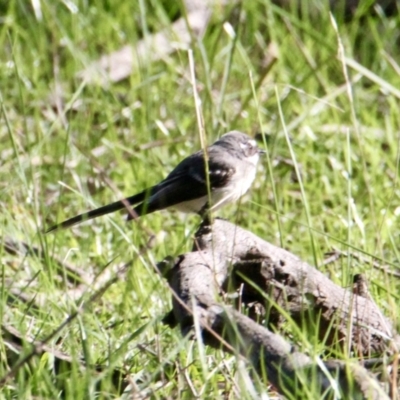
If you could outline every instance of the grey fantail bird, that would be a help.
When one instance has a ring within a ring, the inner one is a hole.
[[[255,178],[257,165],[260,154],[265,152],[259,149],[255,141],[247,135],[238,131],[232,131],[227,133],[206,149],[208,168],[206,164],[203,149],[189,156],[179,163],[175,169],[163,180],[154,186],[127,198],[73,217],[49,228],[47,232],[72,226],[81,222],[123,209],[130,205],[135,207],[129,213],[127,219],[130,220],[162,209],[173,208],[186,213],[192,212],[205,216],[209,210],[214,211],[229,202],[235,202],[248,191]]]

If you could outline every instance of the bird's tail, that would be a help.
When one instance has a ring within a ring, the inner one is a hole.
[[[121,200],[115,202],[99,208],[86,212],[71,218],[53,226],[46,230],[45,234],[61,228],[67,228],[85,221],[117,211],[123,209],[128,207],[126,206],[134,205],[144,201],[150,191],[146,190],[145,191]]]

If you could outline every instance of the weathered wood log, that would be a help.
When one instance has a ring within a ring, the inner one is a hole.
[[[319,362],[298,351],[282,337],[223,303],[220,296],[226,287],[235,288],[242,286],[244,301],[259,301],[269,312],[268,317],[275,321],[279,320],[283,309],[297,324],[313,324],[318,326],[327,341],[344,343],[359,354],[380,353],[389,348],[388,341],[397,346],[399,339],[392,326],[372,301],[339,287],[320,272],[289,252],[270,244],[253,234],[226,221],[216,219],[212,225],[203,224],[196,234],[193,251],[177,258],[167,277],[173,292],[173,309],[166,321],[171,325],[178,322],[183,334],[188,334],[196,320],[202,329],[203,339],[206,344],[240,354],[246,357],[258,373],[266,373],[268,380],[282,392],[306,389],[312,375],[321,393],[326,390],[339,391],[348,398],[388,399],[376,380],[361,366],[337,361]]]
[[[243,296],[264,303],[270,311],[270,318],[275,322],[281,315],[280,308],[284,309],[297,324],[315,324],[315,318],[319,318],[320,338],[324,337],[328,346],[338,340],[359,354],[368,355],[372,353],[381,353],[388,348],[387,342],[391,340],[400,343],[398,335],[394,332],[391,322],[385,318],[374,302],[367,298],[355,294],[337,285],[321,272],[301,260],[293,254],[267,242],[252,233],[226,221],[216,219],[213,226],[202,226],[196,234],[194,250],[210,250],[237,260],[233,263],[230,279],[236,282],[236,287],[244,283]],[[259,289],[247,284],[248,280],[255,282]]]

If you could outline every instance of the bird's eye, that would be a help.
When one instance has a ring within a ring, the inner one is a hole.
[[[249,140],[248,143],[248,147],[251,148],[257,147],[256,141],[254,140]]]
[[[257,147],[256,142],[253,140],[248,140],[250,141],[242,142],[240,145],[243,150],[250,150]]]

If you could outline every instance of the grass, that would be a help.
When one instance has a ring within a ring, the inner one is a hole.
[[[175,12],[159,2],[48,1],[28,2],[13,0],[0,4],[0,97],[0,196],[2,241],[6,238],[38,248],[42,255],[0,251],[2,263],[1,320],[27,336],[42,341],[85,303],[84,310],[48,343],[74,358],[72,370],[63,366],[55,375],[51,355],[36,357],[0,390],[3,398],[50,398],[63,397],[67,398],[118,397],[118,389],[112,383],[114,369],[128,370],[133,390],[157,398],[250,398],[269,389],[256,379],[251,383],[248,371],[234,358],[181,338],[179,331],[166,328],[159,319],[172,307],[166,283],[154,273],[154,263],[169,255],[175,256],[191,249],[191,237],[199,221],[196,217],[164,212],[145,217],[138,223],[125,224],[123,216],[118,214],[45,236],[43,228],[88,209],[134,193],[162,179],[182,158],[201,147],[189,71],[189,56],[184,49],[157,62],[142,60],[138,69],[122,82],[103,87],[83,84],[76,75],[94,59],[128,44],[134,46],[143,37],[168,26]],[[350,286],[354,272],[366,274],[373,297],[396,325],[399,316],[398,279],[372,267],[373,259],[393,269],[398,269],[400,224],[399,153],[400,114],[398,88],[400,84],[398,17],[366,12],[346,22],[340,13],[336,13],[337,32],[325,7],[317,1],[300,15],[262,0],[217,8],[201,43],[192,43],[197,80],[208,144],[228,129],[266,133],[271,169],[265,160],[252,190],[240,206],[229,206],[220,213],[273,243],[283,246],[324,271],[340,285]],[[93,279],[109,281],[123,264],[130,263],[126,275],[93,301],[89,300],[95,289]],[[58,259],[88,273],[90,284],[82,289],[56,261]],[[364,255],[364,261],[349,257],[323,267],[324,253],[332,249]],[[313,337],[299,335],[298,346],[321,355],[325,347]],[[1,345],[0,377],[31,349],[27,342],[11,363],[4,360],[5,344]],[[278,58],[269,70],[265,65],[270,42],[278,49]],[[102,372],[78,369],[82,359],[88,364],[103,364]],[[25,302],[14,296],[16,288],[32,300]],[[152,232],[155,236],[150,250],[145,250]],[[338,56],[339,44],[344,48]]]

